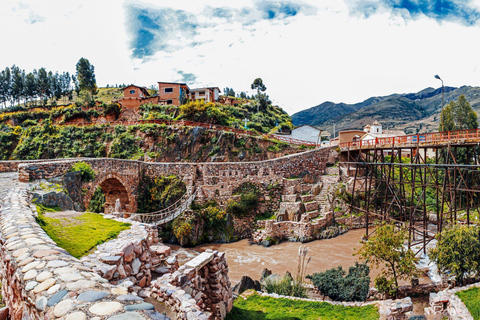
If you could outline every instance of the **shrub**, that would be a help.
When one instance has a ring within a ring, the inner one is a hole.
[[[71,167],[69,171],[71,172],[80,171],[81,175],[81,178],[82,182],[86,182],[94,180],[96,175],[95,172],[88,163],[84,162],[77,162]]]
[[[269,279],[265,280],[264,288],[267,293],[276,293],[280,295],[291,296],[305,298],[307,297],[306,290],[301,283],[297,282],[289,275],[285,275],[285,276],[279,279],[275,280],[271,280]]]
[[[105,195],[102,188],[101,187],[97,187],[97,188],[92,196],[92,197],[88,206],[88,211],[98,213],[104,212],[104,208],[106,200]]]
[[[365,301],[368,295],[370,279],[369,274],[370,268],[365,264],[360,264],[356,261],[354,266],[350,266],[348,274],[343,270],[342,266],[328,270],[327,271],[307,276],[307,278],[312,280],[313,284],[317,287],[320,292],[334,300],[345,301]]]
[[[437,264],[440,271],[445,272],[449,271],[455,276],[457,281],[462,284],[467,277],[477,275],[480,264],[480,235],[479,237],[480,228],[476,226],[469,226],[465,225],[461,226],[459,225],[446,229],[437,235],[438,243],[436,247],[430,251],[430,256]]]

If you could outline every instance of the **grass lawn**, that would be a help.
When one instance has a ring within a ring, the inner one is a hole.
[[[44,211],[54,211],[56,210],[42,208],[44,209],[39,211],[37,221],[53,241],[55,241],[59,247],[63,248],[73,256],[79,258],[85,255],[98,245],[116,237],[121,231],[129,228],[130,224],[104,218],[99,214],[87,212],[76,216],[57,218],[48,217],[40,213]]]
[[[379,319],[378,309],[374,306],[358,307],[349,307],[337,306],[322,302],[299,301],[282,298],[263,297],[255,293],[245,299],[241,296],[235,300],[233,309],[226,317],[227,320],[241,320],[245,319],[254,320],[274,319],[279,320],[295,320],[342,319],[363,319],[361,320]]]
[[[480,319],[480,288],[475,287],[464,291],[457,292],[456,294],[462,301],[466,306],[474,319],[476,320]]]

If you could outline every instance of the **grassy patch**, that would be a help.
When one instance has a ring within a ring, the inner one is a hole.
[[[126,223],[122,223],[114,220],[106,219],[101,215],[93,213],[84,213],[79,216],[64,218],[52,218],[44,216],[39,209],[37,221],[45,231],[49,235],[51,239],[55,241],[59,247],[63,248],[73,256],[79,258],[85,255],[98,245],[108,240],[116,237],[121,231],[129,228],[130,224]]]
[[[265,220],[274,220],[276,219],[276,215],[270,212],[265,212],[261,214],[256,216],[255,219],[256,221]]]
[[[262,297],[257,294],[253,294],[246,299],[240,297],[235,301],[233,309],[226,317],[227,320],[238,320],[242,319],[257,320],[271,319],[286,320],[293,320],[342,319],[360,319],[364,320],[375,319],[379,319],[378,309],[374,306],[358,307],[346,307],[334,305],[323,302],[316,302],[292,300],[283,298],[276,299],[269,297]]]
[[[480,319],[480,288],[475,287],[464,291],[460,291],[455,294],[461,299],[468,309],[473,318],[476,320]]]

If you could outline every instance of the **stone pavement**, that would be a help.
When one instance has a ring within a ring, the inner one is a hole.
[[[2,277],[2,294],[5,303],[9,308],[10,317],[14,320],[27,319],[65,319],[69,320],[80,319],[166,319],[163,315],[155,311],[154,305],[144,302],[142,297],[129,293],[129,287],[111,284],[105,279],[57,246],[41,228],[35,220],[34,212],[27,201],[27,184],[17,182],[14,174],[1,173],[0,178],[0,240],[2,245],[0,251],[0,270]]]

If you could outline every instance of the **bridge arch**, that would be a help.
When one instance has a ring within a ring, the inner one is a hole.
[[[122,212],[136,212],[136,198],[134,195],[130,185],[126,182],[124,177],[115,173],[107,173],[97,178],[85,200],[87,207],[95,191],[99,187],[101,187],[105,195],[105,206],[104,213],[113,213],[115,209],[115,204],[117,199],[120,199],[122,208]]]

